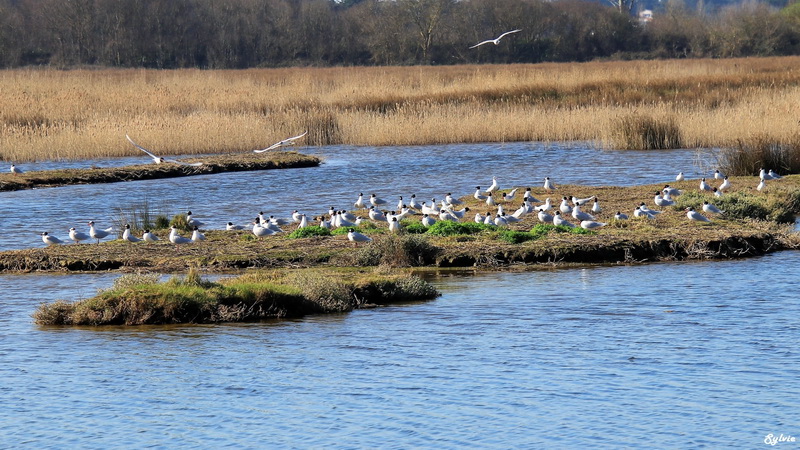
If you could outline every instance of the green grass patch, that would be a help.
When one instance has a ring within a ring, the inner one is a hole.
[[[331,236],[332,232],[328,229],[323,227],[317,226],[309,226],[297,229],[288,235],[287,238],[292,239],[306,238],[318,236]]]
[[[537,224],[530,230],[526,232],[522,231],[506,230],[501,230],[498,234],[498,239],[514,244],[516,244],[532,240],[537,240],[545,237],[551,233],[565,233],[586,235],[587,234],[596,234],[596,232],[576,227],[572,228],[564,226],[558,226],[546,224]]]

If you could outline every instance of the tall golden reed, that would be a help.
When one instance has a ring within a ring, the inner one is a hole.
[[[674,124],[679,130],[684,147],[730,146],[757,133],[779,142],[796,140],[800,111],[800,57],[715,60],[683,60],[514,65],[482,65],[426,67],[310,68],[258,69],[230,71],[116,69],[59,71],[51,70],[7,70],[0,73],[0,158],[8,161],[133,155],[138,153],[123,137],[127,133],[142,145],[164,155],[245,152],[309,130],[303,144],[399,145],[468,142],[591,140],[604,147],[625,147],[619,129],[632,115]]]

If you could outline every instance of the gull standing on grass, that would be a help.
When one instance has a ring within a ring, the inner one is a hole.
[[[507,35],[518,32],[523,31],[520,29],[516,29],[514,30],[508,31],[503,33],[496,38],[492,39],[488,39],[470,47],[468,48],[472,49],[477,47],[488,43],[492,43],[495,45],[499,45],[500,40]]]
[[[179,235],[175,226],[170,227],[169,241],[176,245],[180,244],[184,244],[193,242],[192,239],[184,237]]]
[[[254,150],[255,153],[261,153],[281,147],[295,144],[295,141],[305,136],[308,132],[307,131],[299,135],[282,140],[264,149]]]
[[[193,233],[191,239],[191,241],[196,242],[203,240],[207,240],[204,234],[200,232],[197,226],[193,226]]]
[[[552,182],[549,177],[545,177],[543,186],[545,190],[549,192],[556,189],[555,185]]]
[[[42,234],[41,232],[42,241],[49,246],[61,244],[63,244],[62,240],[54,236],[49,235],[48,232],[43,232]]]
[[[682,172],[678,172],[680,173],[676,176],[675,180],[679,182],[684,181],[684,173]]]
[[[143,239],[147,242],[155,242],[159,240],[159,239],[155,234],[151,233],[149,229],[145,229],[143,235]]]
[[[136,242],[140,242],[142,239],[133,236],[130,230],[130,225],[126,223],[122,238],[123,240],[134,243]]]
[[[349,241],[354,242],[355,246],[359,242],[371,242],[372,239],[358,232],[353,228],[349,228],[347,236]]]
[[[91,221],[87,223],[90,227],[89,234],[92,238],[96,239],[99,245],[100,240],[108,236],[113,231],[113,227],[110,227],[103,230],[95,229],[95,221]]]
[[[69,229],[69,237],[71,241],[72,239],[76,245],[80,242],[78,241],[86,240],[90,239],[90,236],[82,232],[78,231],[73,227]]]
[[[187,163],[172,159],[166,159],[162,157],[157,156],[148,150],[134,142],[126,133],[126,137],[131,144],[148,155],[152,158],[155,164],[169,163],[173,163],[181,165],[191,166],[198,167],[204,164],[200,162],[196,163]]]
[[[731,185],[727,176],[725,176],[722,183],[719,187],[718,190],[723,192],[728,189],[730,189]]]
[[[704,212],[714,214],[723,214],[724,212],[716,207],[716,206],[712,204],[707,201],[704,201],[703,204],[702,208]]]
[[[695,211],[693,207],[688,207],[687,209],[686,207],[687,214],[687,218],[693,221],[706,222],[712,222],[707,218],[696,211]]]
[[[13,164],[11,164],[10,168],[10,172],[15,176],[23,173],[24,172]]]

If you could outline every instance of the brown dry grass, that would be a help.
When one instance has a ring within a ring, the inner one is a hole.
[[[611,147],[623,147],[619,132],[624,119],[633,115],[676,124],[685,147],[730,146],[757,133],[779,142],[796,140],[800,105],[800,57],[710,60],[603,62],[525,65],[482,65],[434,67],[302,68],[227,71],[114,69],[62,71],[36,70],[11,70],[0,72],[0,94],[4,102],[0,114],[0,158],[12,161],[129,155],[138,153],[123,137],[127,133],[144,146],[164,155],[250,151],[306,130],[310,133],[301,143],[311,145],[338,144],[386,145],[500,141],[563,140],[593,140]]]

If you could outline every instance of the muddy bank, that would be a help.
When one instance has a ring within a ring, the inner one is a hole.
[[[100,244],[67,245],[38,249],[0,252],[0,272],[60,272],[111,271],[130,272],[140,270],[175,273],[197,268],[205,272],[225,272],[254,268],[288,268],[369,266],[374,265],[432,267],[476,267],[499,268],[529,264],[622,263],[740,258],[757,256],[776,251],[800,248],[797,236],[757,231],[719,238],[707,239],[690,238],[641,240],[609,239],[603,236],[583,236],[570,242],[559,241],[557,237],[524,244],[511,244],[494,241],[456,245],[451,240],[432,237],[421,238],[426,244],[398,250],[398,245],[386,241],[404,239],[391,236],[376,236],[374,242],[368,246],[355,247],[342,236],[300,239],[275,238],[269,241],[242,240],[246,233],[208,232],[212,245],[188,244],[177,248],[169,243],[134,244],[118,241]]]
[[[146,164],[108,168],[74,169],[28,172],[16,176],[9,173],[0,175],[0,191],[9,191],[80,184],[94,184],[181,177],[227,172],[269,170],[317,166],[322,162],[318,157],[294,152],[277,152],[266,155],[253,155],[249,154],[216,156],[200,158],[188,158],[185,162],[202,162],[202,166],[190,166],[167,163],[163,164]]]

